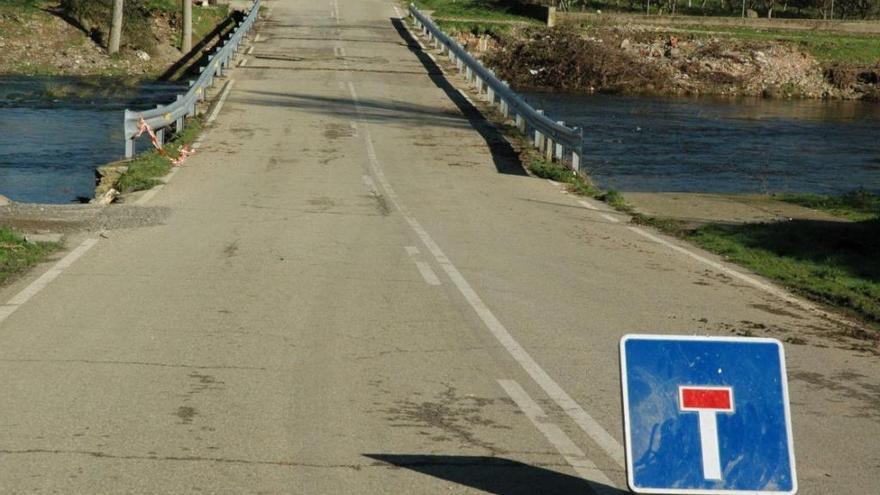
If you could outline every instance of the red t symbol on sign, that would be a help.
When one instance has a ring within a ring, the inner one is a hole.
[[[679,386],[680,410],[684,412],[697,412],[699,416],[699,424],[701,444],[703,474],[705,479],[722,480],[716,414],[720,412],[734,413],[734,405],[733,392],[731,387],[691,386]]]

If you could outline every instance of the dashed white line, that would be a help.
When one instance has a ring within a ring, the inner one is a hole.
[[[255,36],[254,41],[255,43],[260,42],[261,38],[262,35],[259,33]]]
[[[255,47],[251,45],[245,53],[249,55],[253,53]]]
[[[558,451],[579,476],[588,482],[593,491],[599,495],[619,493],[614,484],[583,452],[571,439],[568,435],[555,424],[551,422],[542,409],[515,380],[497,380],[501,386],[532,423]]]
[[[95,245],[99,241],[93,237],[85,240],[76,248],[59,261],[50,269],[30,284],[17,294],[4,305],[0,306],[0,324],[20,307],[45,288],[50,283]]]
[[[245,67],[249,60],[250,59],[244,58],[239,62],[238,66],[241,67]]]
[[[515,339],[482,300],[476,292],[423,227],[400,201],[395,191],[385,177],[383,168],[376,155],[375,148],[368,128],[364,127],[362,133],[367,151],[370,167],[390,201],[398,210],[453,283],[487,328],[509,353],[554,402],[620,466],[624,466],[624,451],[620,443],[612,436],[553,380]],[[357,112],[362,115],[363,111],[353,83],[349,82],[349,87]]]
[[[405,246],[406,253],[410,256],[414,256],[419,254],[420,252],[416,246]]]
[[[428,285],[437,286],[442,284],[437,276],[427,263],[420,261],[416,260],[415,263],[418,270],[422,276],[425,281]]]

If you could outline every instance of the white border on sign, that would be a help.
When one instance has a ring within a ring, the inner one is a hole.
[[[779,340],[772,338],[692,336],[646,334],[627,334],[621,338],[619,346],[622,399],[624,422],[625,460],[628,486],[634,493],[645,494],[709,495],[794,495],[798,488],[795,460],[786,366],[785,359],[784,346]],[[640,488],[635,485],[631,447],[632,443],[631,438],[625,345],[630,340],[662,340],[685,341],[730,342],[749,344],[773,344],[777,346],[779,353],[785,419],[789,457],[792,479],[792,489],[788,491],[723,490],[647,488]]]

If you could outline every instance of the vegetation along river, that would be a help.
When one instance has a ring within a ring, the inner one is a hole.
[[[185,91],[182,86],[168,83],[134,83],[118,79],[96,78],[68,78],[0,77],[0,194],[19,202],[68,203],[91,198],[94,190],[95,167],[122,158],[124,151],[122,122],[124,108],[144,109],[175,100],[175,93]],[[149,144],[139,142],[139,149],[144,150]]]
[[[847,192],[860,188],[880,193],[880,103],[840,101],[761,99],[656,98],[597,95],[581,96],[531,93],[527,100],[554,118],[584,128],[586,161],[589,174],[600,187],[628,191],[654,192],[761,193],[803,192],[832,194]]]

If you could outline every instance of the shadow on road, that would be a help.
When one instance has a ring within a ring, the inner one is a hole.
[[[630,492],[592,482],[588,482],[581,478],[503,458],[480,456],[381,454],[363,454],[366,457],[456,483],[497,495],[523,495],[540,494],[544,495],[563,494],[585,494],[594,493],[590,485],[601,488],[604,494],[626,495]]]
[[[418,47],[418,43],[404,25],[402,20],[397,18],[391,18],[392,25],[404,41],[407,47],[418,59],[427,71],[432,82],[445,93],[450,100],[455,104],[471,125],[483,138],[490,149],[496,169],[500,173],[516,175],[527,175],[521,164],[518,154],[494,126],[487,122],[478,109],[473,106],[445,77],[437,63]]]

